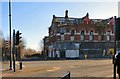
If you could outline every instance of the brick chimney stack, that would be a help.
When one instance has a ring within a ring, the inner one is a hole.
[[[65,13],[65,18],[68,18],[68,10],[66,10]]]
[[[87,13],[86,16],[89,17],[89,13]]]

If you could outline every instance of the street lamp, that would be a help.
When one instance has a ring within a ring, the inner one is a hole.
[[[11,24],[12,26],[11,21],[11,0],[9,0],[9,25],[10,37],[10,70],[12,70],[12,52],[11,39]]]

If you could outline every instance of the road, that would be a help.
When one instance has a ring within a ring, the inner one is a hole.
[[[23,66],[24,66],[22,70],[19,70],[19,63],[15,63],[17,64],[16,67],[16,72],[6,71],[8,72],[3,71],[3,74],[10,74],[7,76],[16,77],[47,77],[45,76],[50,77],[60,77],[64,75],[67,71],[70,71],[71,73],[71,77],[112,77],[113,75],[113,66],[112,61],[111,59],[107,59],[105,60],[56,60],[40,61],[25,61],[23,62]],[[2,69],[3,68],[4,70],[4,67],[8,67],[9,69],[9,66],[5,66],[4,65],[7,65],[5,64],[4,63]]]

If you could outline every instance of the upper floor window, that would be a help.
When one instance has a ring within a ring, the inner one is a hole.
[[[85,31],[81,31],[80,39],[83,40],[84,40]]]
[[[81,35],[85,35],[85,32],[83,31],[81,31]]]
[[[93,40],[93,33],[94,35],[93,31],[90,31],[89,40]]]
[[[108,30],[107,35],[110,35],[110,31],[109,32]]]
[[[90,35],[93,35],[93,31],[90,31]]]
[[[58,27],[57,32],[58,33],[60,33],[60,29]]]
[[[66,32],[66,28],[60,28],[60,33],[63,34]]]
[[[69,33],[69,29],[67,28],[66,27],[66,32]]]
[[[71,35],[75,35],[75,31],[73,30],[71,30]]]
[[[110,31],[108,31],[107,34],[107,41],[110,41]]]

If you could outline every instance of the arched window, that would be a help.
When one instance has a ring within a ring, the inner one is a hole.
[[[83,31],[81,31],[81,35],[85,35],[85,32]]]
[[[110,41],[110,31],[108,31],[107,34],[107,41]]]
[[[93,38],[93,31],[90,31],[89,40],[91,40],[92,42]]]
[[[75,31],[73,30],[71,30],[71,34],[72,36],[75,35]]]
[[[85,31],[83,31],[85,30],[81,31],[81,35],[80,36],[81,38],[79,39],[84,40]]]

